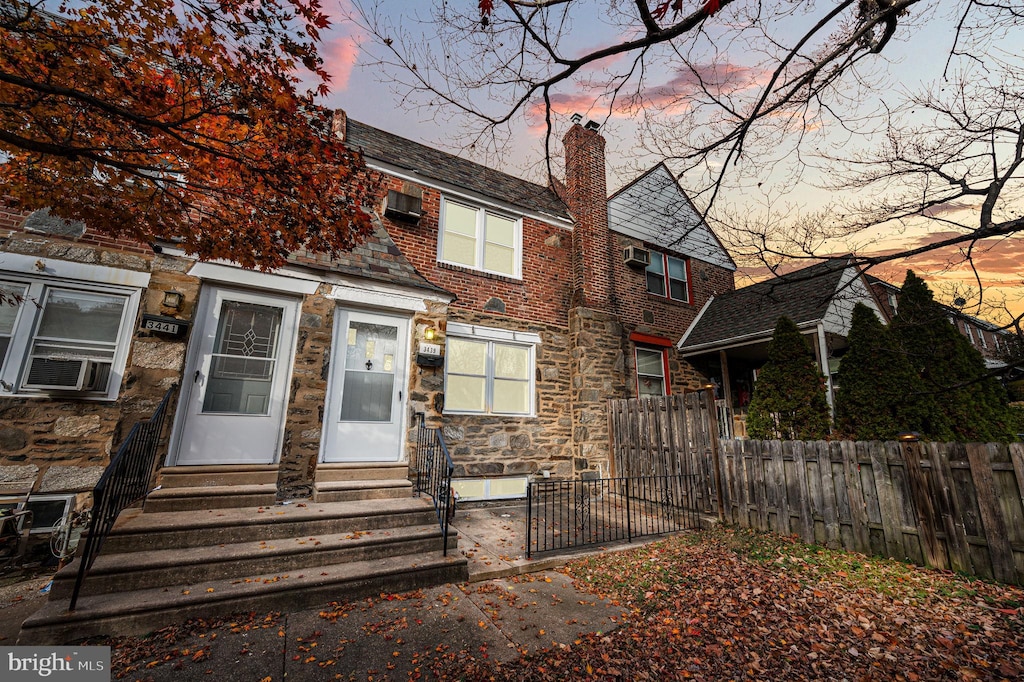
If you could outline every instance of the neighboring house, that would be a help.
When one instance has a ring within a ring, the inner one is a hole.
[[[946,311],[949,322],[981,353],[989,370],[1001,370],[1007,368],[1006,358],[1013,335],[1004,328],[968,314],[952,306],[942,306]],[[898,310],[900,287],[868,274],[866,278],[890,319],[895,316]]]
[[[788,316],[803,333],[826,380],[828,404],[832,407],[835,388],[832,380],[846,347],[854,304],[861,302],[873,309],[884,322],[889,318],[858,268],[848,259],[832,259],[709,299],[678,343],[679,355],[717,385],[726,410],[732,418],[735,436],[745,435],[745,416],[759,369],[767,359],[767,352],[778,318]]]
[[[179,383],[162,474],[167,482],[182,472],[216,470],[224,483],[201,495],[208,505],[269,504],[287,498],[328,499],[338,485],[320,474],[333,468],[380,464],[404,472],[414,458],[417,416],[442,427],[456,466],[457,487],[465,499],[523,496],[528,476],[574,477],[584,470],[610,475],[606,408],[608,398],[662,394],[700,385],[706,381],[672,346],[706,302],[733,289],[734,263],[662,164],[607,198],[603,139],[593,124],[573,126],[565,137],[566,177],[558,192],[350,120],[339,111],[335,127],[381,176],[384,189],[372,237],[334,261],[317,254],[294,254],[289,265],[270,274],[219,263],[194,262],[170,244],[144,245],[117,241],[39,213],[0,213],[0,287],[28,303],[0,308],[0,486],[61,497],[80,507],[131,424],[148,416],[169,386]],[[185,492],[166,484],[149,501],[168,504]],[[236,486],[225,471],[250,472]]]

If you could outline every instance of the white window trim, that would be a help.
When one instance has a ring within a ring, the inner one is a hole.
[[[498,276],[522,279],[523,248],[522,244],[523,220],[503,212],[491,210],[482,206],[465,201],[453,200],[442,195],[439,219],[437,257],[438,262]],[[443,259],[444,248],[446,207],[449,202],[476,211],[477,216],[474,238],[476,250],[475,259],[477,265],[471,266]],[[486,216],[489,213],[502,218],[514,221],[513,251],[514,270],[512,274],[489,270],[483,268],[484,250],[486,242]]]
[[[48,277],[37,277],[0,271],[0,280],[28,285],[26,300],[20,307],[14,325],[7,357],[0,369],[0,396],[51,398],[57,397],[88,401],[112,401],[117,399],[123,378],[141,300],[142,290],[138,288],[104,283],[67,280]],[[42,311],[31,302],[41,301],[46,290],[54,288],[82,291],[88,293],[103,293],[125,296],[126,300],[119,329],[119,334],[114,351],[106,392],[93,392],[79,393],[70,391],[22,389],[22,385],[27,369],[27,363]]]
[[[649,346],[634,346],[634,373],[637,397],[642,397],[647,394],[642,394],[640,390],[640,385],[641,375],[639,371],[639,361],[638,356],[640,351],[655,353],[659,353],[661,357],[661,361],[662,373],[661,377],[663,390],[661,396],[670,395],[670,390],[668,374],[666,349]],[[643,375],[647,377],[652,375]]]
[[[485,409],[481,411],[465,410],[451,410],[445,407],[444,414],[456,414],[530,418],[536,416],[536,349],[540,342],[539,334],[528,332],[522,332],[450,322],[447,326],[447,337],[487,342],[488,346],[485,374]],[[486,408],[493,403],[493,343],[511,346],[519,346],[528,349],[528,392],[530,403],[528,412],[520,413],[495,412]],[[446,353],[445,372],[445,390],[447,394],[448,375],[449,372]]]

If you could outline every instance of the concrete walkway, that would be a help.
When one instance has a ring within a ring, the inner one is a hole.
[[[319,680],[405,680],[421,676],[431,680],[430,661],[436,658],[483,657],[504,662],[548,646],[571,645],[582,633],[607,631],[615,627],[624,613],[617,607],[575,590],[569,578],[557,572],[548,571],[519,577],[487,580],[459,586],[449,585],[327,606],[322,609],[283,614],[276,620],[235,622],[167,643],[156,637],[152,649],[132,664],[133,670],[122,678],[127,680],[180,681],[216,679],[220,681]]]
[[[360,600],[283,614],[267,620],[259,613],[239,621],[192,628],[186,633],[169,629],[145,641],[132,640],[124,646],[138,646],[139,654],[125,680],[207,680],[234,681],[358,679],[405,680],[419,673],[429,678],[428,660],[438,657],[483,656],[499,661],[513,660],[523,652],[572,643],[583,633],[608,631],[618,624],[624,612],[616,605],[575,590],[570,579],[550,569],[565,563],[571,555],[529,559],[525,558],[525,505],[460,508],[453,525],[460,535],[459,549],[469,560],[470,582]],[[607,548],[590,548],[591,554]]]

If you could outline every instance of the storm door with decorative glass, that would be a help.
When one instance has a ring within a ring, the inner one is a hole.
[[[209,413],[219,412],[262,415],[268,414],[283,308],[236,301],[223,301],[214,352],[211,357],[210,373],[202,411]]]
[[[176,464],[268,464],[277,461],[282,437],[300,299],[284,295],[207,286],[202,291],[191,339],[185,377],[181,391],[181,401],[171,445],[172,462]]]
[[[340,419],[346,421],[386,422],[391,420],[393,401],[395,394],[395,375],[398,327],[394,325],[352,321],[349,326],[347,336],[345,374]]]

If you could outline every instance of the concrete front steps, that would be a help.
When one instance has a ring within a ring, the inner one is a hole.
[[[382,497],[336,502],[311,501],[274,505],[157,511],[147,502],[146,509],[126,509],[107,539],[81,591],[75,613],[66,612],[78,565],[75,561],[55,576],[49,602],[23,624],[18,644],[56,644],[98,635],[143,633],[193,617],[213,617],[248,611],[293,610],[385,592],[391,592],[468,579],[467,560],[458,553],[455,533],[447,537],[448,557],[442,554],[444,542],[429,498],[414,498],[408,491],[404,497]],[[207,490],[223,487],[215,472],[205,471],[208,485],[193,486]],[[390,481],[389,472],[378,472],[379,481]],[[356,478],[369,491],[368,479]]]
[[[399,498],[409,496],[413,490],[413,485],[409,478],[409,467],[403,463],[383,463],[377,464],[355,463],[333,464],[323,463],[318,466],[314,483],[314,500],[318,502],[336,502],[363,499]]]

